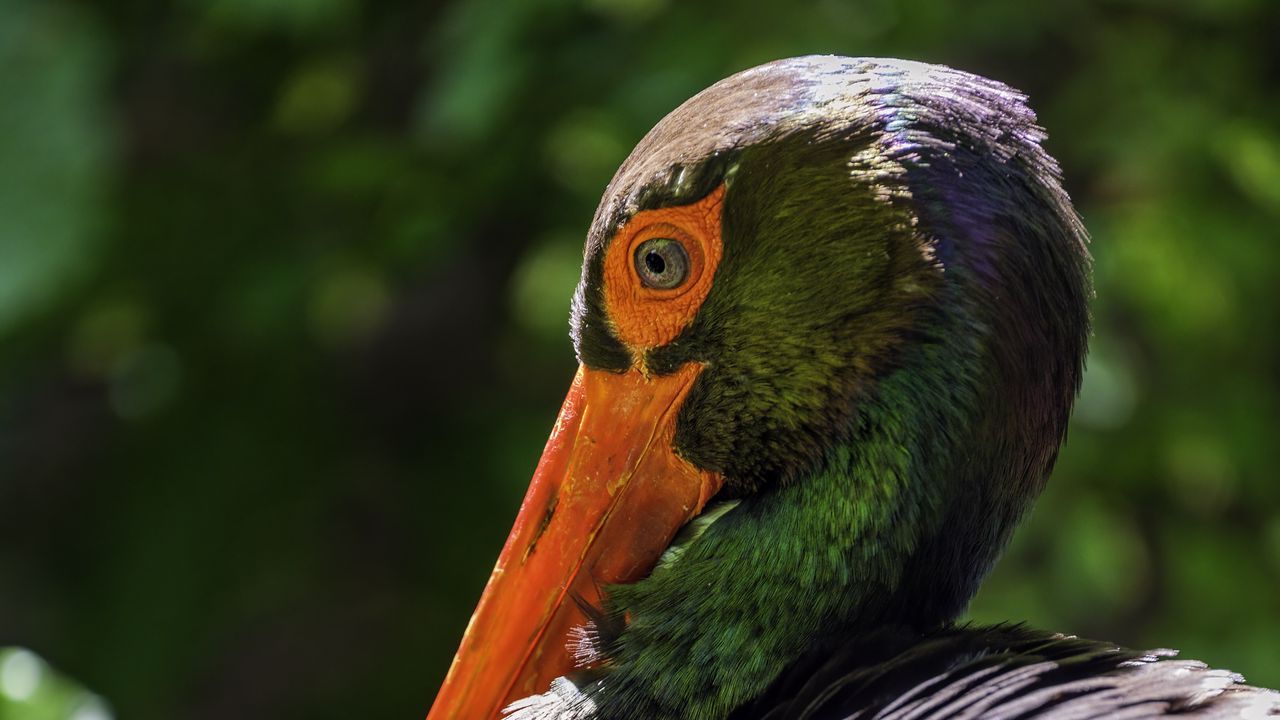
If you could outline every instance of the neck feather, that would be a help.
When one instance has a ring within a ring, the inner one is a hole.
[[[909,356],[861,403],[846,442],[830,448],[813,474],[765,493],[744,498],[682,545],[674,560],[660,565],[645,581],[609,589],[605,616],[628,619],[616,634],[599,627],[597,654],[607,660],[600,670],[589,673],[584,688],[606,717],[682,717],[700,720],[725,717],[734,707],[759,694],[797,657],[836,638],[848,639],[891,622],[924,627],[949,621],[961,611],[998,548],[980,548],[984,561],[936,565],[953,539],[938,536],[964,474],[956,469],[971,462],[972,418],[983,399],[974,391],[983,376],[980,348],[957,340],[930,342],[913,343]],[[1008,531],[982,528],[974,537],[1000,543]],[[930,587],[920,587],[919,576],[923,566],[937,570]],[[968,338],[961,333],[938,333],[943,338]]]

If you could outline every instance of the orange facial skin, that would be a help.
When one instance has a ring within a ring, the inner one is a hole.
[[[691,363],[666,376],[651,376],[637,359],[637,366],[623,373],[579,367],[520,510],[427,720],[480,720],[500,717],[504,706],[547,690],[551,681],[576,669],[568,644],[570,630],[587,622],[578,601],[599,605],[602,587],[639,580],[648,574],[679,529],[698,514],[724,483],[720,474],[699,469],[675,453],[673,441],[679,409],[703,366]],[[605,257],[605,306],[614,329],[636,358],[643,358],[643,351],[670,342],[693,320],[708,293],[721,256],[720,219],[724,186],[691,205],[639,212],[616,235]],[[636,246],[656,236],[680,240],[689,258],[689,274],[678,287],[660,290],[644,286],[633,267]]]
[[[702,199],[689,205],[642,211],[633,216],[610,244],[604,262],[604,290],[608,315],[618,338],[633,351],[634,356],[641,357],[644,351],[670,343],[692,321],[709,293],[716,269],[722,257],[721,218],[725,187],[721,185]],[[654,238],[671,238],[680,241],[690,259],[689,279],[677,287],[665,290],[647,287],[639,280],[633,267],[635,251],[644,242]]]

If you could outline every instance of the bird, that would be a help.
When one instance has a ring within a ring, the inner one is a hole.
[[[581,280],[571,299],[571,334],[579,366],[515,522],[427,720],[692,720],[906,718],[1234,717],[1280,715],[1280,695],[1166,650],[1143,651],[1014,624],[977,627],[958,620],[1052,472],[1082,380],[1093,296],[1089,239],[1025,95],[1005,84],[944,66],[894,59],[806,56],[766,63],[715,83],[676,108],[643,137],[609,183],[587,232]]]

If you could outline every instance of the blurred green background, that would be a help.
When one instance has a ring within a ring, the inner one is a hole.
[[[1128,0],[1043,4],[1014,0],[833,1],[475,0],[357,3],[352,0],[4,0],[0,19],[0,647],[0,718],[420,718],[427,709],[510,523],[574,368],[566,317],[584,233],[602,188],[632,145],[667,111],[714,80],[763,61],[809,52],[900,56],[954,65],[1006,81],[1030,93],[1095,242],[1097,339],[1068,444],[1049,490],[972,608],[979,621],[1013,619],[1142,647],[1173,646],[1266,685],[1280,685],[1280,485],[1276,481],[1280,388],[1280,243],[1280,4],[1263,0]]]

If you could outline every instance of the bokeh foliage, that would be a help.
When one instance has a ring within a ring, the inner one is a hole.
[[[574,365],[565,323],[584,230],[605,183],[634,142],[668,110],[715,79],[766,60],[809,52],[901,56],[954,65],[1007,81],[1030,94],[1094,240],[1097,285],[1095,350],[1068,444],[1049,490],[973,606],[976,620],[1013,619],[1143,647],[1170,645],[1269,685],[1280,685],[1280,504],[1275,433],[1280,415],[1280,244],[1280,6],[1268,0],[862,1],[475,0],[357,3],[352,0],[9,0],[0,7],[0,600],[0,643],[29,647],[100,694],[121,718],[264,718],[420,717],[426,710],[512,518]],[[0,698],[3,717],[38,716]]]

